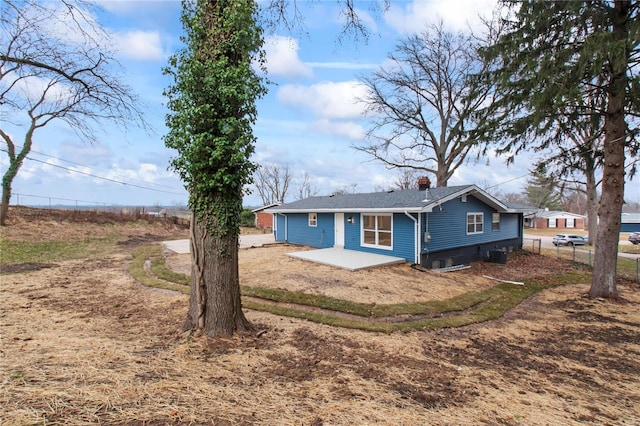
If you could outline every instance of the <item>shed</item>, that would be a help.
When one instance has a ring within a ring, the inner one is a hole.
[[[273,229],[273,214],[264,210],[280,205],[280,203],[274,203],[272,204],[263,206],[252,210],[255,216],[255,227],[259,229]]]

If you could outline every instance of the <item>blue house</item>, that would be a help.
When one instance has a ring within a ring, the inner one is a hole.
[[[474,185],[402,190],[383,192],[312,197],[273,207],[266,211],[274,213],[274,230],[276,241],[321,248],[340,247],[346,249],[399,257],[427,268],[439,268],[462,264],[477,260],[488,259],[492,250],[514,251],[523,248],[523,213],[527,208],[511,207]]]

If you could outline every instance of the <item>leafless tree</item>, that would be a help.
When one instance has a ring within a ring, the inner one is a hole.
[[[502,201],[513,204],[529,205],[528,200],[526,193],[503,193],[499,191],[491,194]]]
[[[254,175],[254,184],[261,198],[264,205],[268,205],[276,203],[284,203],[291,183],[293,178],[291,174],[288,166],[284,166],[274,163],[267,163],[259,166]]]
[[[318,194],[317,188],[313,187],[311,183],[311,178],[308,172],[304,171],[302,178],[299,183],[296,198],[298,200],[315,196]]]
[[[83,141],[97,142],[96,131],[101,124],[108,122],[123,126],[132,123],[146,127],[139,100],[131,88],[122,83],[120,67],[109,48],[109,35],[95,20],[87,4],[65,0],[58,2],[23,1],[3,0],[0,6],[0,111],[1,121],[0,136],[6,144],[9,165],[2,178],[2,198],[0,208],[0,225],[5,225],[13,181],[30,151],[38,131],[53,121],[64,121]],[[16,144],[16,129],[25,129],[21,136],[22,147]]]
[[[417,170],[404,168],[400,169],[394,179],[393,184],[391,189],[405,190],[408,189],[418,189],[418,179],[420,174]]]
[[[342,44],[347,38],[357,42],[361,39],[366,42],[372,34],[370,28],[363,19],[361,15],[362,11],[358,5],[366,5],[367,9],[375,16],[388,9],[390,5],[390,0],[365,1],[351,0],[339,0],[340,11],[338,18],[342,23],[342,31],[338,34],[337,41]],[[287,32],[306,32],[305,18],[304,14],[299,7],[300,0],[269,0],[261,3],[260,14],[261,21],[267,32],[275,32],[279,27],[283,27]]]
[[[579,88],[583,94],[576,103],[581,114],[570,114],[557,116],[555,120],[556,132],[551,134],[547,141],[540,137],[540,149],[547,149],[550,139],[558,149],[539,162],[539,166],[543,166],[563,188],[563,192],[583,194],[586,199],[585,209],[587,216],[589,244],[595,245],[597,233],[598,213],[600,202],[599,190],[601,183],[604,155],[603,147],[604,143],[604,118],[599,112],[606,108],[607,98],[604,92],[593,91],[591,87],[602,85],[603,77],[599,76],[589,82],[582,82]],[[632,173],[635,167],[635,162],[631,162]]]
[[[628,213],[640,213],[640,202],[634,201],[627,201],[623,207],[623,212]]]
[[[354,183],[350,185],[344,185],[334,191],[333,191],[331,195],[340,195],[355,194],[356,192],[357,183]]]
[[[480,88],[470,77],[484,67],[476,52],[479,43],[478,39],[464,34],[446,31],[441,23],[429,26],[422,34],[410,36],[400,41],[393,53],[389,55],[389,62],[369,77],[362,78],[362,82],[368,87],[370,95],[360,100],[366,104],[368,115],[372,117],[373,124],[368,133],[369,141],[355,148],[367,154],[391,168],[407,168],[436,175],[436,186],[446,186],[449,179],[469,154],[477,141],[468,137],[468,131],[483,119],[475,112],[490,96],[489,90]]]

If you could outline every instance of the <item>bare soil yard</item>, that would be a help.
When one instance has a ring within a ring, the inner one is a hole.
[[[223,339],[191,339],[180,331],[187,312],[187,295],[140,286],[127,272],[132,250],[138,245],[173,237],[184,238],[184,229],[158,223],[92,223],[45,215],[25,217],[11,213],[9,226],[0,230],[3,241],[81,240],[89,237],[118,235],[107,254],[57,262],[37,262],[6,265],[2,246],[0,285],[0,424],[227,425],[577,425],[640,425],[640,286],[628,282],[620,286],[621,298],[613,302],[586,298],[588,283],[541,291],[495,321],[454,329],[387,334],[347,330],[249,310],[246,317],[266,333]],[[287,257],[284,253],[303,248],[275,246],[241,250],[241,284],[308,292],[361,302],[390,303],[442,299],[496,284],[482,275],[514,280],[543,275],[552,280],[554,274],[573,268],[572,264],[535,255],[513,258],[505,265],[479,263],[464,271],[448,274],[423,273],[402,265],[350,272]],[[167,264],[175,270],[188,272],[188,259],[183,255],[168,256]]]

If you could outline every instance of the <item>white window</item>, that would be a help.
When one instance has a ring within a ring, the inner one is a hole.
[[[499,231],[500,229],[500,213],[493,213],[492,216],[492,230],[495,231]]]
[[[483,233],[483,213],[467,213],[467,234],[478,234]]]
[[[556,219],[554,218],[552,219],[548,219],[548,228],[556,228]]]
[[[574,228],[575,226],[575,219],[573,218],[567,218],[566,221],[566,228]]]
[[[361,242],[362,246],[366,246],[387,249],[392,249],[392,243],[393,239],[392,234],[392,215],[389,214],[385,215],[362,215],[361,226],[362,227],[361,231]]]
[[[317,225],[317,213],[309,213],[308,216],[308,223],[310,227],[316,227]]]

